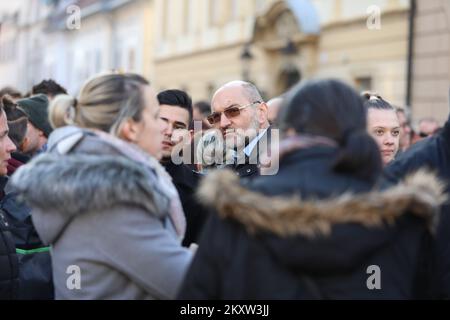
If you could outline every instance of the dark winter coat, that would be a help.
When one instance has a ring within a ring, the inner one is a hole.
[[[193,243],[197,243],[201,232],[206,220],[207,214],[207,210],[199,202],[196,197],[196,193],[201,176],[197,173],[193,172],[187,165],[176,165],[169,161],[170,162],[161,163],[172,178],[172,181],[178,191],[185,215],[186,215],[186,233],[182,243],[187,247]]]
[[[262,137],[259,139],[258,143],[254,148],[249,156],[246,155],[244,163],[229,167],[241,178],[254,178],[260,176],[260,156],[266,154],[268,149],[271,145],[271,128],[269,127]]]
[[[241,185],[234,174],[219,171],[207,177],[200,189],[202,199],[217,211],[219,215],[213,215],[206,226],[196,255],[178,297],[186,299],[407,299],[419,297],[426,282],[427,255],[430,238],[430,227],[434,220],[438,205],[442,202],[442,185],[432,176],[422,173],[412,176],[400,185],[381,192],[375,190],[371,184],[350,175],[333,173],[331,166],[336,156],[336,149],[325,147],[316,147],[288,154],[280,163],[280,170],[276,176],[262,176]]]
[[[31,217],[31,209],[23,202],[18,200],[16,192],[8,192],[0,203],[0,207],[9,225],[9,229],[16,248],[17,255],[19,262],[19,290],[18,299],[33,300],[50,300],[54,298],[54,290],[53,286],[50,248],[44,245],[38,235],[34,227]]]
[[[19,272],[18,261],[13,240],[9,230],[9,225],[2,211],[0,209],[0,300],[4,300],[17,299],[19,282],[18,278]]]
[[[436,173],[439,179],[443,181],[446,185],[445,193],[450,196],[450,119],[438,134],[434,136],[421,141],[414,145],[408,150],[400,155],[397,159],[388,166],[385,171],[385,176],[388,181],[395,183],[409,174],[421,168],[426,168]],[[435,298],[443,298],[450,299],[450,207],[447,201],[441,208],[440,221],[437,230],[433,248],[434,252],[433,256],[434,260],[433,274],[435,276],[433,280],[432,293]]]

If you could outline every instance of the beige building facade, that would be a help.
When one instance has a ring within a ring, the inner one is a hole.
[[[431,0],[427,1],[416,1],[416,11],[415,16],[413,53],[411,102],[414,119],[419,119],[424,117],[433,116],[442,123],[448,118],[449,112],[450,64],[450,1],[446,0]]]
[[[39,0],[17,0],[13,4],[0,2],[0,86],[12,85],[25,92],[34,84],[45,78],[52,77],[68,88],[70,93],[75,94],[86,79],[97,72],[113,69],[143,73],[158,89],[179,88],[188,91],[195,101],[209,100],[216,89],[228,81],[242,78],[254,82],[268,99],[281,94],[300,79],[332,77],[342,79],[359,89],[375,91],[394,104],[400,106],[411,105],[413,120],[432,115],[442,123],[447,119],[449,108],[450,64],[450,1],[444,0],[157,0],[59,0],[54,7]],[[69,14],[65,11],[70,4],[81,7],[81,29],[72,30],[65,27]]]
[[[209,99],[216,88],[230,80],[246,78],[252,81],[262,90],[267,99],[281,94],[299,79],[327,77],[341,78],[359,88],[376,91],[395,104],[404,105],[407,82],[408,35],[410,0],[293,0],[289,1],[261,0],[245,0],[241,1],[225,0],[156,0],[155,9],[157,18],[156,25],[155,82],[160,89],[181,88],[190,92],[195,100]]]
[[[87,79],[95,74],[113,69],[117,70],[142,73],[151,78],[154,73],[154,7],[154,0],[76,0],[43,1],[39,0],[17,0],[14,5],[0,4],[0,88],[7,85],[16,87],[24,93],[29,91],[31,87],[46,78],[54,79],[68,89],[69,93],[76,94]]]

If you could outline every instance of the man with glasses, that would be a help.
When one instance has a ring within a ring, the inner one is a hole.
[[[242,177],[252,177],[259,174],[259,161],[261,154],[266,152],[267,146],[269,145],[270,135],[268,116],[268,108],[257,88],[253,84],[242,81],[232,81],[219,88],[213,96],[211,106],[212,112],[207,118],[210,124],[216,129],[220,130],[225,140],[226,152],[232,152],[234,161],[232,166],[238,175]]]

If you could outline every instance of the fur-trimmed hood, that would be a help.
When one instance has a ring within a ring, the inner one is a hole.
[[[418,218],[432,230],[437,224],[439,208],[446,200],[444,193],[444,185],[431,173],[420,171],[408,177],[397,185],[381,191],[355,194],[347,193],[335,198],[321,200],[301,199],[300,195],[289,197],[269,196],[244,188],[235,175],[227,171],[217,171],[205,178],[199,189],[198,196],[204,204],[215,209],[221,218],[228,218],[238,222],[252,235],[263,235],[262,239],[276,256],[291,266],[301,264],[306,260],[317,259],[313,269],[330,268],[336,269],[336,263],[341,259],[341,267],[350,267],[356,259],[360,259],[369,252],[377,249],[391,239],[396,233],[395,228],[385,228],[381,226],[394,226],[401,217],[411,215]],[[299,237],[308,244],[306,249],[299,244]]]
[[[249,232],[253,233],[259,231],[270,232],[280,236],[290,236],[299,234],[310,237],[316,234],[329,234],[332,225],[342,223],[358,223],[368,227],[381,225],[383,222],[394,223],[397,218],[407,212],[423,218],[429,222],[431,227],[435,225],[439,208],[446,200],[444,193],[445,186],[433,174],[421,171],[409,176],[397,185],[382,191],[375,191],[368,193],[354,195],[347,193],[333,199],[317,201],[307,200],[302,200],[299,195],[288,198],[284,197],[269,197],[247,189],[241,186],[238,177],[229,171],[217,171],[206,177],[201,185],[198,194],[202,202],[206,205],[214,207],[222,218],[231,218],[243,224]]]
[[[89,136],[80,144],[79,149],[95,150],[95,152],[72,152],[68,154],[49,153],[41,154],[26,165],[21,167],[11,178],[12,189],[20,195],[32,209],[33,220],[40,236],[45,243],[53,243],[72,218],[82,213],[104,211],[119,205],[140,207],[152,214],[161,218],[167,214],[170,200],[164,192],[158,189],[154,172],[148,168],[120,154],[112,152],[112,148],[97,137]]]

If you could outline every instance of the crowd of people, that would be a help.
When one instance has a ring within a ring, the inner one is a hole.
[[[239,80],[226,83],[216,91],[210,101],[193,102],[188,93],[174,89],[157,92],[148,80],[137,74],[110,72],[96,75],[87,80],[75,98],[53,80],[44,80],[25,95],[10,87],[0,90],[0,299],[422,299],[450,298],[450,207],[447,202],[450,173],[450,122],[441,127],[431,118],[420,120],[418,130],[412,130],[408,109],[395,107],[376,93],[359,93],[347,84],[334,79],[310,80],[299,83],[287,92],[266,102],[254,84]],[[380,280],[369,286],[370,272],[375,265]]]

